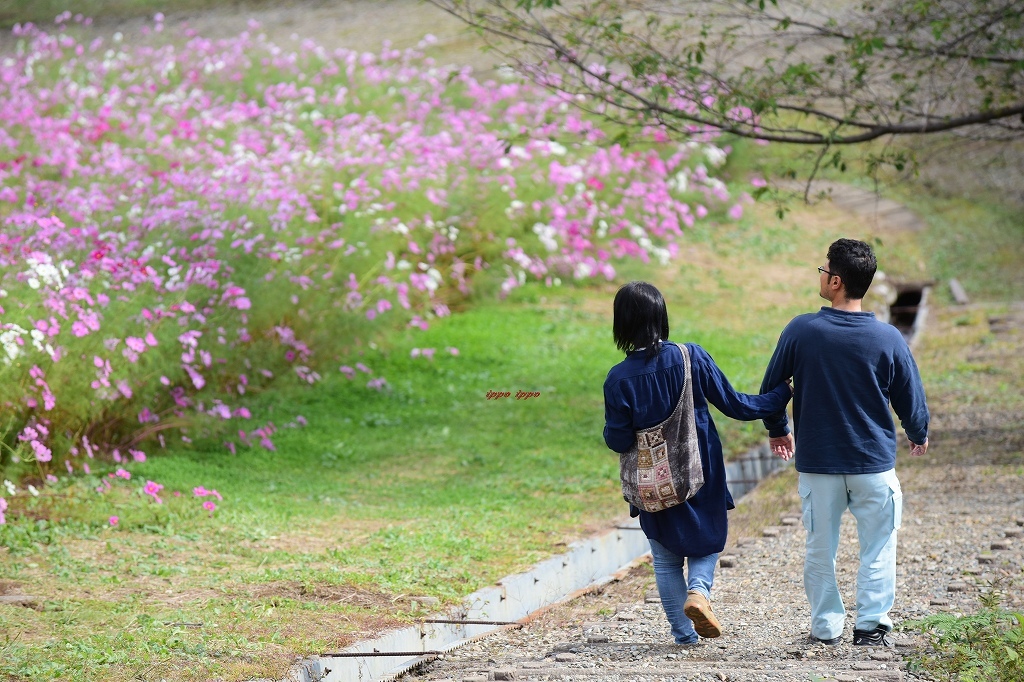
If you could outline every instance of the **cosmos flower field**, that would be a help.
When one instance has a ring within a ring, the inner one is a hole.
[[[437,65],[429,56],[431,36],[415,50],[384,49],[378,54],[326,49],[308,40],[288,49],[269,42],[257,26],[225,41],[166,30],[159,14],[140,41],[78,39],[84,18],[65,13],[54,27],[16,26],[17,49],[0,57],[0,400],[0,467],[6,499],[69,477],[109,470],[113,482],[129,481],[159,504],[161,483],[132,479],[131,467],[165,445],[215,433],[233,453],[252,447],[273,448],[274,426],[246,409],[246,396],[286,379],[315,385],[328,371],[348,377],[353,391],[388,390],[388,378],[355,361],[338,363],[357,344],[411,327],[421,329],[484,296],[500,298],[531,279],[555,287],[614,279],[616,263],[629,259],[667,263],[689,227],[702,220],[737,220],[749,195],[733,196],[717,174],[730,151],[701,135],[681,144],[650,128],[625,147],[565,98],[509,77],[478,81],[470,70]],[[212,514],[220,495],[197,484],[194,495]],[[458,348],[415,349],[424,358]],[[0,496],[0,524],[9,502]]]

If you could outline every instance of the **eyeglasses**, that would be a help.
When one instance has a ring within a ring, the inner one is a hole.
[[[819,273],[822,273],[827,274],[831,277],[838,277],[842,277],[836,273],[831,272],[822,267],[819,266],[817,269]]]

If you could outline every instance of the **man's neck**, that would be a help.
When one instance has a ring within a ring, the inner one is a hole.
[[[862,299],[855,299],[849,300],[840,294],[831,303],[833,309],[846,312],[863,312],[862,307]]]

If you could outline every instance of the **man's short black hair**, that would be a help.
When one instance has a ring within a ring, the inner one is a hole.
[[[845,293],[848,300],[863,299],[872,281],[877,268],[876,258],[870,245],[862,241],[843,238],[836,241],[830,245],[827,255],[830,271],[841,277],[845,288]]]
[[[633,281],[624,285],[617,291],[613,305],[613,336],[618,349],[627,353],[640,349],[646,349],[648,359],[656,356],[660,349],[660,342],[669,337],[669,325],[665,300],[659,290],[651,284],[640,281]]]

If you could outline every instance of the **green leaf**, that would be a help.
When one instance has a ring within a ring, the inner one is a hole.
[[[560,0],[517,0],[516,7],[529,11],[536,7],[548,9],[561,4]]]

